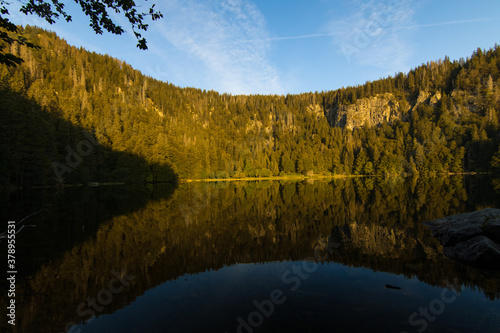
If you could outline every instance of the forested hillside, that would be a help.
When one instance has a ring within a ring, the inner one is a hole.
[[[64,183],[87,183],[93,181],[161,181],[190,178],[260,177],[293,173],[310,174],[430,174],[469,171],[490,171],[500,167],[499,137],[500,97],[500,46],[487,51],[478,49],[466,60],[429,62],[407,73],[352,87],[326,92],[284,96],[270,95],[235,96],[191,88],[182,88],[145,76],[120,60],[70,46],[53,33],[27,26],[20,32],[41,47],[35,50],[14,44],[9,51],[26,61],[15,69],[0,65],[0,183],[5,186],[25,186]]]

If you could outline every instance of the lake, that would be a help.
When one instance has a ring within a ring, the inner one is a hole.
[[[24,221],[16,240],[16,329],[2,322],[2,331],[23,332],[407,332],[500,332],[500,271],[479,269],[450,259],[442,254],[442,247],[423,223],[428,220],[489,207],[500,207],[500,181],[478,176],[453,176],[440,178],[352,178],[329,180],[190,183],[143,187],[91,187],[3,194],[1,213],[3,221],[16,220],[38,212]],[[4,309],[7,304],[7,284],[2,282],[0,304]]]

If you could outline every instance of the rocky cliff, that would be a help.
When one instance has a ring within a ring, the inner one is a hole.
[[[421,90],[416,100],[412,103],[404,99],[398,98],[392,93],[377,94],[371,97],[358,99],[354,104],[339,104],[334,106],[325,112],[327,119],[332,126],[350,129],[361,127],[365,125],[371,126],[375,126],[386,122],[391,123],[398,119],[402,121],[408,121],[411,113],[418,105],[425,103],[434,107],[441,98],[441,93],[438,91],[433,93]]]

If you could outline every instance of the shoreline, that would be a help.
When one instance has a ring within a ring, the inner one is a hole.
[[[283,176],[261,177],[254,177],[232,178],[225,178],[217,179],[213,178],[197,179],[182,179],[178,182],[182,183],[185,182],[185,183],[198,182],[217,182],[222,181],[220,182],[237,181],[254,181],[277,180],[301,180],[312,179],[329,178],[333,179],[334,178],[341,178],[344,176],[324,176],[320,177],[300,176]]]
[[[221,182],[244,181],[256,181],[287,180],[292,181],[315,180],[322,180],[326,179],[330,180],[337,179],[358,178],[379,177],[387,178],[396,177],[406,178],[415,176],[418,177],[429,177],[429,175],[398,174],[380,175],[317,175],[309,176],[297,174],[293,175],[278,176],[264,177],[253,177],[231,178],[225,178],[217,179],[213,178],[197,179],[179,179],[173,183],[183,183],[206,182]],[[45,185],[35,185],[30,188],[34,190],[43,189],[59,189],[79,187],[121,186],[131,184],[132,183],[120,182],[91,182],[87,184],[67,184]],[[479,175],[491,175],[496,173],[490,172],[473,172],[447,173],[435,173],[430,177],[468,175],[472,176]],[[10,191],[23,190],[23,187],[10,187],[8,188],[0,188],[0,192],[5,191]],[[171,182],[146,182],[142,184],[152,184],[169,183]]]
[[[409,174],[391,174],[387,176],[374,174],[372,175],[316,175],[312,176],[300,175],[275,176],[267,177],[253,177],[231,178],[225,178],[217,179],[213,178],[195,179],[179,179],[179,183],[204,182],[213,182],[244,181],[278,180],[305,180],[312,179],[310,180],[321,179],[338,179],[355,178],[378,177],[382,177],[386,178],[391,177],[399,177],[406,178],[415,176],[418,177],[422,177],[422,175],[416,174],[417,175]],[[474,175],[478,175],[493,174],[490,172],[477,172],[471,171],[473,172],[447,173],[436,173],[433,175],[434,177],[439,176]]]

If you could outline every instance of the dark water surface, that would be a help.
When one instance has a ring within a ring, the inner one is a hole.
[[[409,332],[500,332],[500,271],[488,271],[459,263],[442,255],[442,247],[422,223],[428,220],[489,207],[500,207],[500,182],[488,178],[455,176],[429,179],[345,179],[330,181],[281,182],[277,181],[194,183],[148,188],[108,187],[67,189],[61,192],[43,191],[3,195],[0,213],[3,221],[20,220],[31,213],[41,211],[25,221],[23,230],[17,234],[16,327],[0,321],[0,330],[16,332]],[[1,282],[0,306],[5,309],[7,302],[7,283]]]

